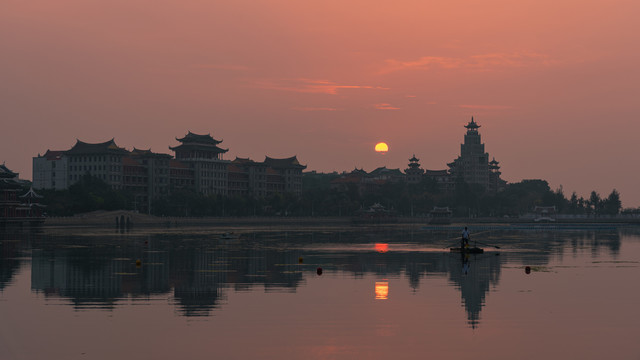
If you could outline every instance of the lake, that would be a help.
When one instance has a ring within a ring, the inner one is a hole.
[[[485,254],[451,254],[447,248],[458,244],[459,227],[429,230],[414,225],[389,227],[265,228],[240,228],[224,230],[213,228],[135,229],[128,231],[89,229],[46,229],[41,232],[0,232],[0,359],[361,359],[640,359],[640,285],[640,227],[558,228],[522,230],[471,229],[471,242],[485,249]]]

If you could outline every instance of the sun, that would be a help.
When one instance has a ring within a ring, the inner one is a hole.
[[[389,149],[388,145],[384,142],[380,142],[375,145],[375,151],[381,153],[386,153]]]

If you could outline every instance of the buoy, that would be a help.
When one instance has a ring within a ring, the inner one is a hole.
[[[531,270],[530,266],[526,266],[525,268],[525,272],[526,274],[530,274]]]
[[[136,267],[140,267],[142,263],[140,259],[136,260]]]
[[[317,275],[322,275],[323,271],[324,270],[320,267],[318,267],[316,273],[317,271]]]
[[[301,265],[303,263],[303,259],[304,258],[300,257],[299,256],[298,261]]]

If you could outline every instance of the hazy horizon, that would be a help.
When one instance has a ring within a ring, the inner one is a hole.
[[[297,156],[301,163],[318,172],[349,171],[356,167],[369,171],[382,166],[404,170],[414,153],[424,169],[442,169],[459,155],[467,121],[474,115],[489,156],[500,162],[503,179],[513,182],[529,179],[547,179],[553,190],[562,185],[567,198],[573,191],[586,198],[593,189],[604,197],[617,188],[625,207],[640,206],[634,143],[640,126],[633,118],[637,109],[640,49],[636,46],[640,25],[635,19],[640,3],[632,1],[509,1],[505,0],[433,2],[406,0],[298,2],[293,0],[213,1],[135,0],[102,2],[81,0],[29,1],[7,0],[0,14],[0,118],[4,135],[0,147],[0,161],[27,179],[31,179],[32,157],[50,150],[68,150],[76,141],[101,142],[114,138],[119,146],[173,154],[168,148],[189,131],[210,134],[229,150],[224,159]],[[390,145],[386,155],[375,153],[374,145],[381,140]]]

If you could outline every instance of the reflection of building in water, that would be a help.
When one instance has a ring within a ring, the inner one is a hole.
[[[217,307],[219,301],[223,299],[223,285],[226,281],[226,257],[217,249],[190,248],[183,251],[178,251],[172,254],[174,268],[172,268],[174,287],[174,296],[181,311],[186,316],[208,316],[209,312]]]
[[[328,233],[325,240],[322,234],[249,234],[232,243],[219,243],[206,236],[199,238],[173,238],[169,241],[151,236],[145,240],[133,237],[97,239],[88,246],[84,238],[49,238],[35,245],[32,254],[32,289],[52,297],[70,298],[75,307],[114,308],[123,297],[173,293],[177,311],[184,316],[206,316],[221,305],[228,291],[254,291],[263,288],[265,292],[285,291],[294,292],[307,276],[316,276],[316,268],[321,265],[327,272],[338,271],[357,277],[373,274],[378,281],[391,278],[404,277],[414,291],[418,291],[422,279],[429,277],[448,279],[450,284],[459,289],[470,326],[476,328],[479,324],[487,293],[499,283],[502,263],[520,263],[528,265],[546,265],[551,256],[562,256],[564,252],[575,251],[618,254],[621,240],[617,232],[598,232],[590,231],[560,232],[556,231],[503,233],[500,238],[519,243],[523,252],[513,251],[498,256],[490,252],[480,255],[471,255],[468,259],[468,274],[464,274],[465,260],[460,255],[442,252],[396,251],[392,236],[379,229],[375,235],[358,233],[354,236]],[[18,268],[19,251],[18,242],[0,241],[2,260],[0,264],[0,289],[8,284]],[[347,251],[323,250],[322,242],[334,243],[343,241],[350,244],[367,244],[367,251]],[[319,245],[312,250],[301,248],[300,243]],[[137,268],[135,263],[138,258],[143,265]],[[438,233],[437,238],[447,237]]]
[[[9,236],[5,233],[0,233],[0,291],[1,291],[12,282],[13,278],[20,268],[20,258],[19,251],[21,250],[19,244],[13,237]]]
[[[479,325],[480,313],[485,303],[485,298],[491,287],[494,287],[498,285],[501,266],[501,257],[491,253],[485,254],[471,255],[467,254],[453,255],[449,257],[449,280],[460,290],[463,304],[467,313],[468,323],[473,329]]]

